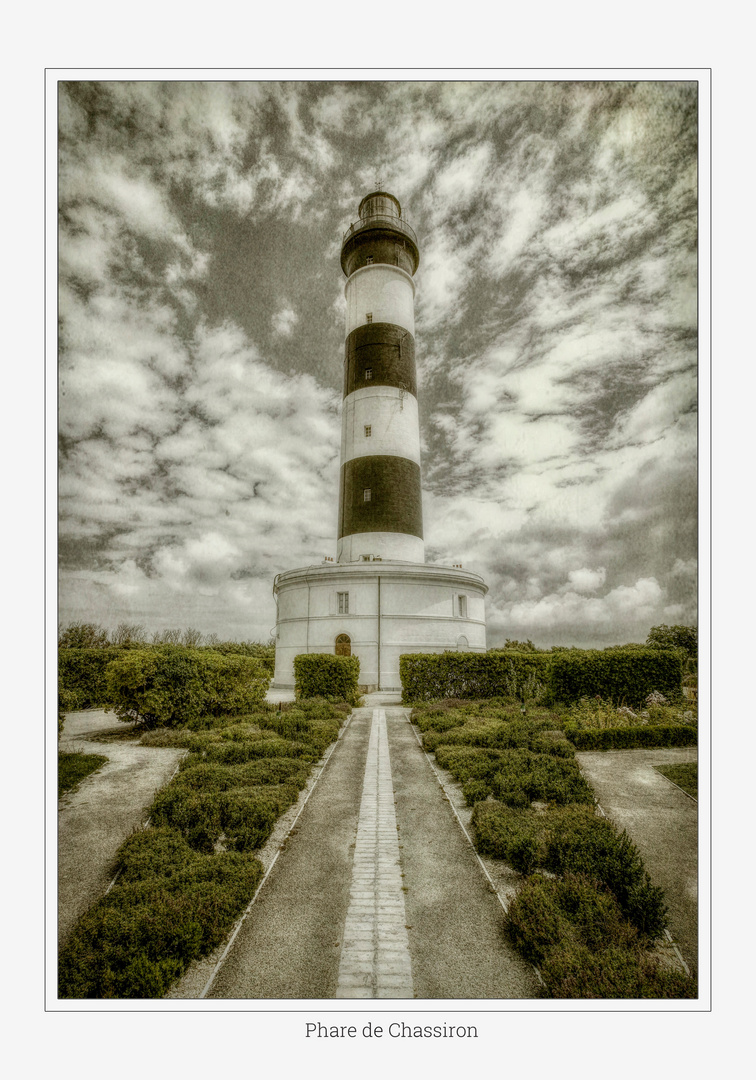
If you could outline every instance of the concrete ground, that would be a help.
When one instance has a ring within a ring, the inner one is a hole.
[[[58,809],[58,934],[61,945],[80,916],[105,892],[113,876],[112,865],[116,851],[133,830],[143,824],[155,794],[170,779],[184,750],[141,747],[122,739],[126,726],[101,709],[68,714],[59,744],[61,751],[103,754],[109,760],[99,771],[87,777],[74,792],[67,793],[60,799]]]
[[[595,752],[581,752],[576,755],[581,768],[596,792],[601,808],[620,829],[625,829],[639,850],[653,882],[664,889],[669,907],[669,931],[695,977],[698,965],[697,856],[697,803],[657,771],[653,766],[697,761],[697,748],[686,747]]]

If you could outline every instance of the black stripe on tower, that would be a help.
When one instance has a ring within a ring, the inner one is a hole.
[[[341,466],[341,476],[338,538],[366,532],[392,532],[423,537],[422,522],[421,478],[419,464],[405,458],[388,455],[356,457]]]
[[[415,345],[413,335],[403,327],[389,323],[368,323],[358,327],[349,334],[345,344],[344,397],[358,389],[378,385],[391,386],[403,389],[417,396],[417,386],[415,360]]]

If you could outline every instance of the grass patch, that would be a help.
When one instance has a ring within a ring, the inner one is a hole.
[[[696,762],[654,766],[658,771],[692,797],[697,800],[698,789],[697,784],[697,771],[698,767]]]
[[[58,756],[58,798],[67,792],[75,790],[83,779],[100,769],[109,760],[106,756],[95,754],[87,754],[80,752],[60,752]]]

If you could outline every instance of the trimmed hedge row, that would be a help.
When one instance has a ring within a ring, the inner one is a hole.
[[[607,650],[573,650],[542,653],[512,651],[480,653],[406,654],[400,657],[403,704],[449,698],[464,699],[502,697],[511,700],[528,700],[544,694],[553,701],[571,703],[586,697],[600,697],[619,704],[640,705],[654,689],[673,699],[680,698],[683,673],[681,655],[676,651],[640,647],[624,648]]]
[[[332,654],[298,654],[294,659],[295,693],[297,698],[335,698],[355,704],[359,701],[360,696],[358,687],[360,668],[359,658],[355,656],[339,656]]]
[[[669,747],[696,746],[698,739],[696,726],[683,724],[671,725],[651,725],[598,729],[582,728],[574,724],[566,723],[564,729],[565,734],[578,750],[588,751],[651,747]]]
[[[599,697],[630,706],[640,706],[654,690],[672,698],[680,698],[683,670],[681,658],[678,652],[651,648],[639,649],[623,649],[574,651],[555,653],[550,671],[549,686],[556,700],[567,703],[575,702],[585,697]]]
[[[400,671],[403,704],[447,698],[480,698],[503,697],[514,699],[534,697],[539,687],[546,683],[553,656],[547,653],[506,651],[506,653],[477,653],[405,654],[400,657]]]

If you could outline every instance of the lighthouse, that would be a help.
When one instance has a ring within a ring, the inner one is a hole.
[[[360,657],[360,684],[362,691],[400,690],[399,659],[404,652],[485,651],[485,581],[459,564],[448,566],[425,563],[414,317],[415,275],[421,261],[417,238],[394,195],[380,189],[365,196],[359,204],[358,217],[343,234],[340,265],[345,276],[346,314],[336,557],[276,575],[273,590],[277,605],[275,687],[294,688],[294,657],[301,653],[333,653]]]
[[[424,562],[419,433],[414,328],[414,275],[420,261],[415,232],[402,218],[399,200],[380,190],[365,197],[359,205],[359,220],[348,228],[342,243],[341,265],[346,278],[346,330],[342,419],[338,556],[339,564],[369,557]]]

